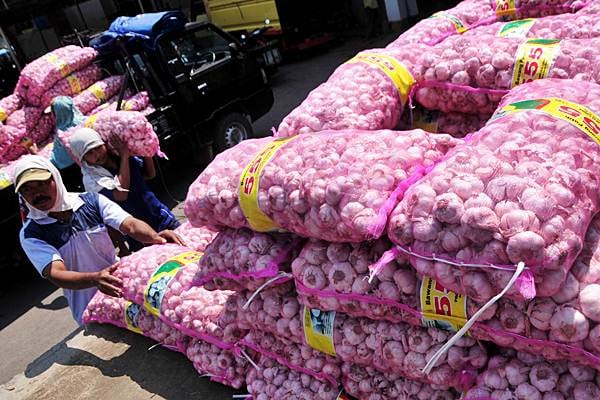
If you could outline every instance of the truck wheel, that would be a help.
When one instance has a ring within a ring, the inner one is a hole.
[[[216,127],[215,146],[216,153],[219,153],[234,146],[242,141],[252,137],[253,132],[251,124],[245,116],[239,113],[230,113],[218,120],[215,126]]]

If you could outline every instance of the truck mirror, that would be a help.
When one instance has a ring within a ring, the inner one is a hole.
[[[239,53],[239,48],[237,44],[233,42],[232,42],[228,44],[228,46],[230,50],[234,55],[238,53]]]

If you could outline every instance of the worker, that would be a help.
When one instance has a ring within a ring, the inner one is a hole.
[[[114,297],[120,297],[122,293],[122,281],[112,274],[117,267],[117,259],[115,249],[108,235],[106,227],[110,226],[146,244],[163,244],[169,242],[184,245],[180,237],[172,231],[166,230],[158,233],[143,221],[134,218],[113,202],[98,193],[73,193],[66,190],[60,174],[51,162],[42,157],[34,155],[23,156],[16,164],[14,184],[16,191],[24,200],[29,210],[28,216],[20,232],[20,242],[30,261],[42,276],[63,289],[75,320],[81,324],[81,318],[86,306],[97,290]]]
[[[117,155],[112,154],[105,143],[97,132],[88,128],[80,128],[73,134],[69,140],[71,151],[80,163],[82,170],[84,187],[86,191],[100,193],[119,204],[122,208],[133,216],[146,222],[155,230],[174,229],[179,226],[179,222],[167,206],[162,203],[148,187],[145,180],[152,179],[155,175],[154,160],[150,157],[141,158],[137,157],[131,157],[127,145],[115,134],[111,139],[111,144]],[[137,250],[143,246],[133,238],[126,238],[131,251]]]
[[[72,98],[67,96],[57,96],[52,101],[50,106],[45,112],[51,111],[55,119],[55,125],[53,145],[52,151],[50,155],[50,161],[59,169],[65,185],[69,191],[83,191],[81,171],[63,145],[59,137],[59,134],[84,122],[85,117],[74,104]],[[22,143],[29,153],[34,155],[38,153],[38,149],[35,143],[28,138],[24,138]]]

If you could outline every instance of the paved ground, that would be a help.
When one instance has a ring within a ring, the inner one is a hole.
[[[185,357],[159,347],[148,350],[154,343],[133,333],[106,326],[91,326],[84,332],[72,319],[65,299],[60,292],[29,270],[21,269],[3,276],[0,282],[0,400],[85,399],[109,399],[114,400],[177,399],[219,400],[230,399],[234,391],[199,377]],[[265,135],[316,86],[325,80],[337,66],[364,48],[381,47],[393,39],[393,34],[372,41],[348,40],[324,51],[282,66],[273,79],[275,104],[271,112],[253,124],[257,133]],[[176,207],[177,201],[185,198],[187,188],[199,172],[198,168],[184,163],[172,163],[164,172],[164,186],[157,180],[157,193],[181,215],[181,207]]]

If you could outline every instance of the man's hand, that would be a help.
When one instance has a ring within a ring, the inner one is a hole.
[[[127,144],[121,137],[116,134],[113,134],[110,138],[110,143],[117,153],[121,158],[129,158],[130,153]]]
[[[157,237],[154,243],[155,244],[175,243],[181,246],[186,246],[185,242],[183,240],[178,234],[171,230],[163,230],[157,234]]]
[[[112,275],[118,266],[118,264],[115,264],[96,273],[95,285],[99,290],[107,295],[114,297],[122,297],[122,280]]]

